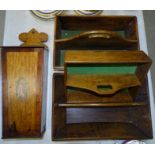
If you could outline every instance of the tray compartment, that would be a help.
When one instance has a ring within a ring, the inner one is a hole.
[[[94,17],[62,16],[57,16],[55,20],[55,29],[54,50],[54,69],[64,70],[63,69],[63,65],[64,61],[63,57],[66,50],[86,50],[90,49],[95,50],[138,50],[139,48],[139,43],[137,25],[137,18],[134,16],[106,16]]]

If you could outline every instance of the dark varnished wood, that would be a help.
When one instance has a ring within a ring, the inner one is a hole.
[[[135,99],[135,103],[138,102],[145,102],[145,104],[140,106],[119,107],[104,107],[100,108],[90,107],[81,108],[77,106],[77,107],[72,106],[70,107],[65,106],[66,102],[65,92],[63,91],[64,83],[64,75],[60,73],[55,73],[53,77],[53,83],[54,87],[53,96],[53,109],[60,109],[58,110],[53,110],[53,125],[52,140],[84,140],[115,139],[148,139],[152,138],[152,131],[151,120],[149,100],[147,85],[146,86],[147,81],[143,82],[141,89],[139,89]]]
[[[25,137],[28,138],[37,137],[41,137],[45,130],[45,126],[46,114],[43,106],[46,110],[46,101],[45,97],[46,91],[44,92],[46,85],[47,84],[42,82],[46,79],[46,75],[44,75],[45,71],[45,65],[47,61],[47,51],[45,51],[44,47],[1,47],[2,63],[2,86],[3,92],[2,97],[3,103],[2,101],[3,109],[3,131],[2,138],[21,138]]]
[[[55,22],[56,26],[62,26],[57,28],[66,29],[75,30],[79,29],[80,30],[99,30],[103,29],[111,31],[116,31],[123,30],[126,28],[131,27],[131,28],[134,33],[131,34],[134,35],[135,39],[137,36],[135,35],[137,35],[135,31],[136,31],[137,25],[136,26],[137,18],[134,16],[95,16],[91,17],[81,16],[83,17],[75,16],[57,16],[57,18]],[[56,38],[60,37],[58,33],[57,35]],[[132,29],[132,24],[133,26],[136,29]],[[129,33],[128,36],[129,38]]]
[[[59,108],[58,105],[60,103],[64,103],[65,101],[64,94],[66,93],[63,91],[61,91],[61,96],[59,92],[61,90],[58,88],[64,88],[64,84],[65,83],[61,82],[59,84],[59,86],[57,86],[58,83],[55,82],[55,79],[59,80],[57,81],[62,81],[61,76],[57,76],[57,74],[53,74],[53,91],[54,89],[52,97],[53,98],[52,111],[52,137],[57,137],[57,133],[61,133],[59,134],[63,137],[65,132],[66,118],[66,109],[64,108]],[[59,75],[64,75],[60,73],[59,73]]]

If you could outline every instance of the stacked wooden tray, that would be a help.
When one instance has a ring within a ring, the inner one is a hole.
[[[55,29],[54,70],[64,70],[64,73],[55,73],[53,76],[53,115],[52,126],[53,130],[52,135],[52,140],[70,140],[115,139],[147,139],[152,138],[152,128],[151,121],[149,97],[148,93],[147,74],[151,64],[151,60],[144,52],[139,50],[139,43],[136,17],[130,16],[79,17],[67,16],[58,16],[55,21],[56,26]]]

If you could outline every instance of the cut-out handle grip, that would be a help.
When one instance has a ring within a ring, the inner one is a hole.
[[[100,93],[104,94],[109,93],[112,91],[113,91],[113,87],[110,85],[97,85],[97,89]]]
[[[68,75],[67,77],[66,86],[69,87],[76,88],[84,90],[88,90],[96,93],[100,95],[108,95],[113,94],[120,90],[127,88],[133,87],[141,85],[140,81],[138,79],[135,75],[131,74],[125,74],[121,75]]]
[[[83,40],[87,40],[88,42],[92,39],[97,40],[101,40],[102,38],[102,41],[109,39],[110,40],[117,43],[119,42],[127,44],[130,43],[128,44],[132,43],[136,43],[136,40],[131,40],[123,37],[117,33],[113,31],[101,30],[97,30],[99,31],[91,31],[83,32],[74,36],[68,38],[62,39],[58,39],[54,41],[57,43],[61,43],[76,42]]]
[[[97,38],[110,39],[111,37],[111,35],[106,33],[97,33],[95,34],[89,34],[88,37],[90,39]]]

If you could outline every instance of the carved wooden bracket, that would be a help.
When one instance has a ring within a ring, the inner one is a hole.
[[[19,39],[23,42],[25,42],[20,45],[23,46],[43,46],[47,47],[48,46],[42,43],[45,42],[48,40],[48,35],[45,33],[41,32],[39,33],[36,29],[32,28],[29,32],[25,33],[27,32],[22,33],[19,35]]]

